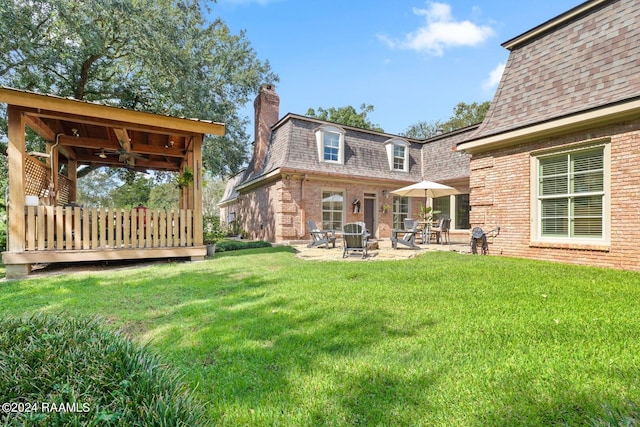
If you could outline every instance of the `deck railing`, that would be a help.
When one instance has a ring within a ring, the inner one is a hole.
[[[26,206],[25,211],[26,218],[25,237],[25,250],[30,251],[82,250],[178,247],[194,246],[194,218],[191,210],[153,210],[149,209],[89,208],[53,206]]]

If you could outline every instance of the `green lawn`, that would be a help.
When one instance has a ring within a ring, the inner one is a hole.
[[[407,261],[371,262],[314,262],[297,260],[288,248],[268,248],[224,253],[204,262],[169,264],[113,272],[37,278],[0,284],[0,310],[6,315],[27,315],[37,312],[96,315],[142,344],[147,342],[183,374],[207,406],[214,425],[306,426],[311,425],[406,425],[411,426],[598,425],[610,419],[633,423],[640,418],[640,274],[513,259],[432,252]]]

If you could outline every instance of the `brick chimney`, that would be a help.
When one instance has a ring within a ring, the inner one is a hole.
[[[275,91],[275,86],[270,84],[263,84],[254,102],[255,117],[254,120],[255,125],[253,154],[254,164],[254,170],[257,172],[261,170],[263,166],[271,134],[271,127],[279,120],[279,97]]]

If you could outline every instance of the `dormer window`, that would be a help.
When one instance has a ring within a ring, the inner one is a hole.
[[[315,130],[319,161],[322,162],[344,164],[344,130],[336,126],[324,125]]]
[[[385,145],[388,157],[389,169],[393,171],[402,171],[409,172],[409,149],[410,145],[408,141],[398,138],[394,138],[386,142]]]
[[[331,132],[324,132],[323,139],[324,143],[323,147],[323,151],[324,161],[337,162],[339,161],[340,147],[340,134]]]

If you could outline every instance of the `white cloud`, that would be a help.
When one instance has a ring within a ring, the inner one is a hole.
[[[491,26],[480,26],[467,20],[461,21],[456,21],[451,14],[451,6],[445,3],[429,2],[427,9],[413,8],[414,14],[425,17],[425,25],[406,35],[405,39],[401,41],[394,40],[384,35],[378,35],[378,38],[392,48],[400,47],[438,56],[443,55],[445,48],[465,46],[476,46],[495,34]]]
[[[499,83],[504,71],[506,65],[504,62],[500,62],[489,74],[489,77],[483,82],[482,86],[485,91],[489,91],[495,88]]]

